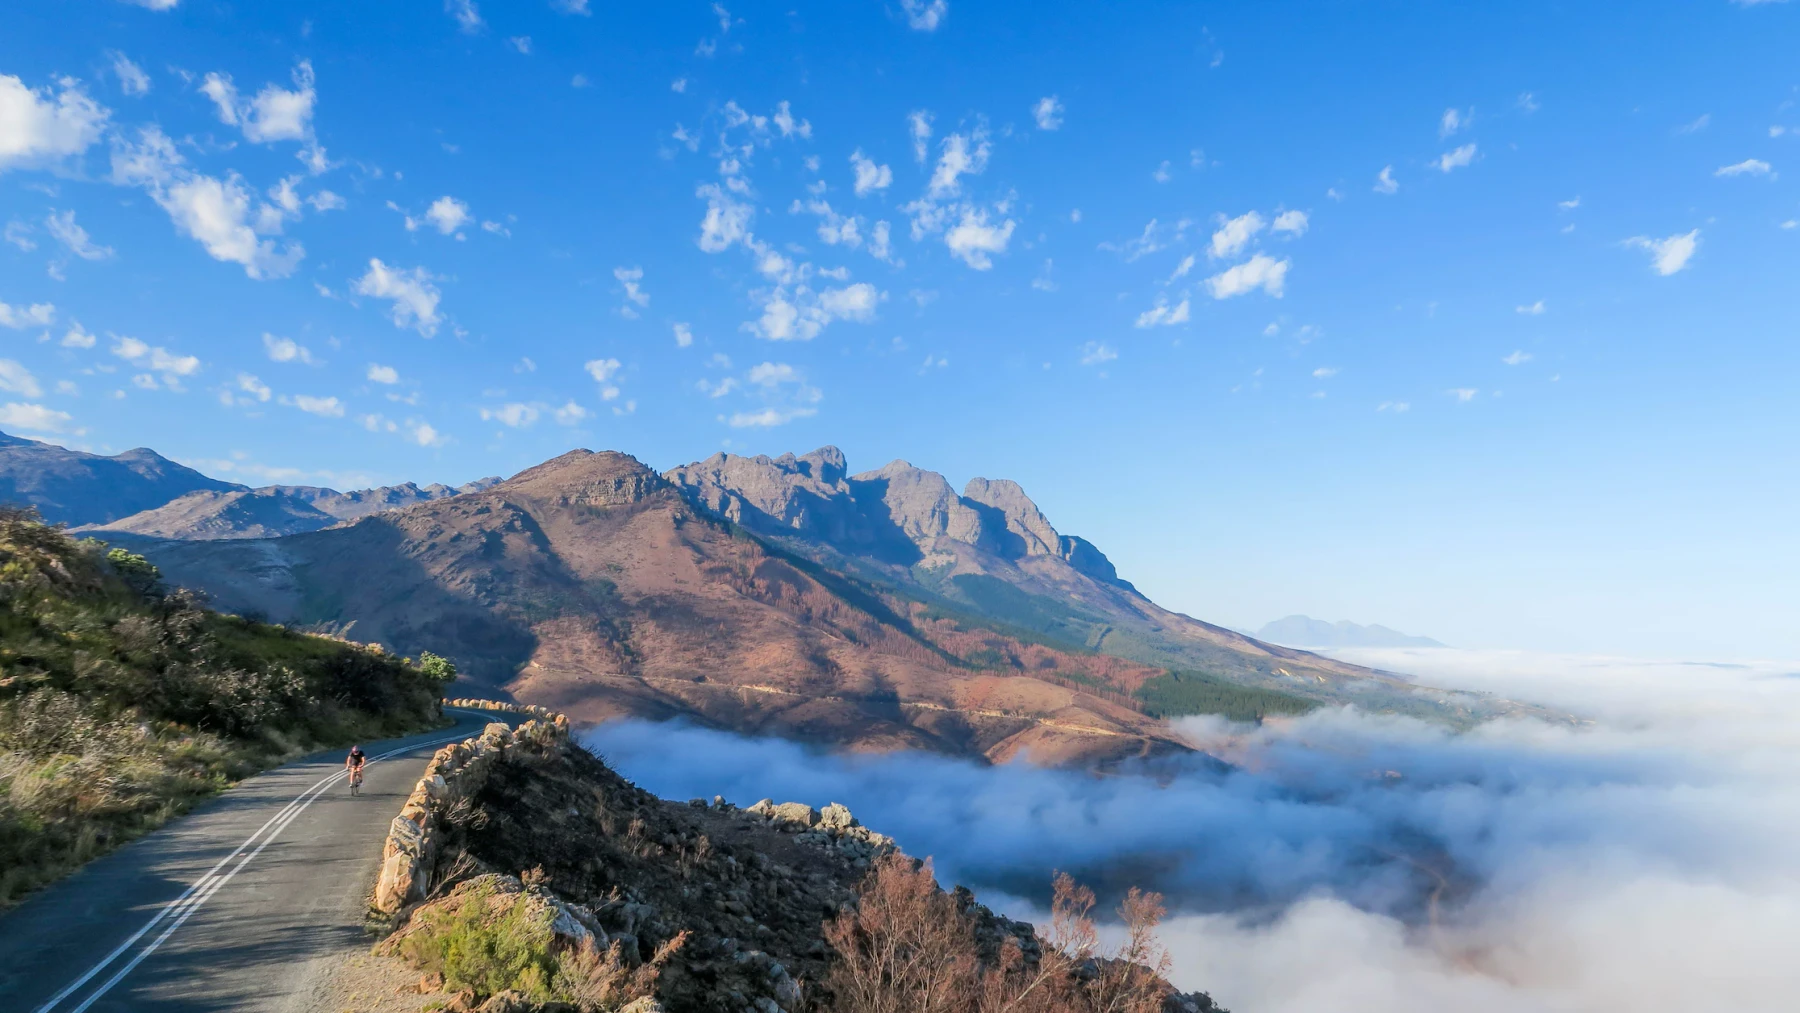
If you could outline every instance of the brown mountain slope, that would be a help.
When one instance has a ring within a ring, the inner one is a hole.
[[[694,507],[674,485],[626,455],[575,450],[490,489],[365,518],[350,525],[277,539],[218,542],[131,542],[145,547],[172,581],[210,590],[219,606],[292,623],[356,623],[352,635],[409,653],[428,648],[456,659],[470,679],[590,721],[621,714],[688,717],[721,727],[871,748],[920,747],[1000,760],[1026,750],[1039,761],[1092,763],[1181,747],[1160,723],[1115,700],[1160,670],[1113,658],[1056,650],[933,616],[919,603],[871,592],[867,585],[780,550]]]
[[[1051,645],[1101,652],[1161,669],[1196,672],[1231,683],[1328,704],[1346,703],[1459,724],[1527,708],[1502,699],[1419,687],[1400,677],[1261,641],[1160,607],[1123,580],[1102,552],[1084,539],[1061,534],[1016,482],[973,478],[959,497],[945,477],[898,460],[874,471],[850,475],[842,451],[828,446],[804,455],[741,457],[723,453],[667,473],[697,504],[825,567],[852,573],[912,600],[977,616]]]

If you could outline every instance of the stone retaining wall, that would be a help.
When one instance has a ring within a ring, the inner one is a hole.
[[[559,748],[569,740],[569,722],[566,716],[541,707],[471,699],[445,700],[447,706],[531,715],[532,719],[515,729],[500,722],[489,723],[479,736],[442,747],[432,758],[398,816],[392,822],[383,848],[383,864],[371,905],[377,911],[391,916],[425,897],[438,857],[439,822],[441,815],[453,805],[473,797],[482,788],[492,767],[514,753]]]

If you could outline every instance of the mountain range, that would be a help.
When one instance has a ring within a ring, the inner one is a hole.
[[[1420,687],[1407,679],[1272,644],[1160,608],[1123,579],[1097,546],[1059,531],[1015,482],[975,478],[958,494],[942,476],[901,461],[853,475],[838,449],[774,458],[722,454],[660,474],[624,453],[575,450],[503,481],[289,534],[256,507],[298,494],[204,488],[93,530],[101,537],[149,555],[171,582],[204,590],[219,608],[380,643],[408,655],[427,649],[456,660],[469,690],[552,706],[586,722],[622,715],[689,720],[720,728],[865,749],[918,748],[1002,760],[1024,752],[1040,762],[1095,764],[1187,748],[1162,717],[1210,710],[1246,719],[1344,703],[1458,724],[1529,708],[1493,697]],[[304,502],[315,511],[341,501],[323,495]]]
[[[1442,647],[1447,646],[1429,637],[1408,635],[1381,625],[1361,625],[1347,621],[1332,623],[1297,614],[1268,623],[1254,634],[1258,639],[1296,647],[1324,648],[1335,647]]]
[[[501,481],[496,476],[453,488],[438,483],[422,487],[413,483],[347,492],[312,486],[271,486],[256,488],[216,480],[143,447],[106,457],[0,433],[0,502],[33,506],[46,521],[68,524],[78,533],[139,535],[179,540],[272,537],[321,529],[378,512],[486,488]]]

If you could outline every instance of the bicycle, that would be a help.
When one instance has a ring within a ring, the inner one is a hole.
[[[360,795],[360,788],[363,782],[363,771],[361,767],[351,768],[349,775],[350,793],[353,797]]]

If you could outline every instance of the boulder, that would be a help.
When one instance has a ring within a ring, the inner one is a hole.
[[[773,822],[790,826],[811,827],[819,822],[819,812],[804,803],[789,802],[774,806],[770,811],[770,817]]]

